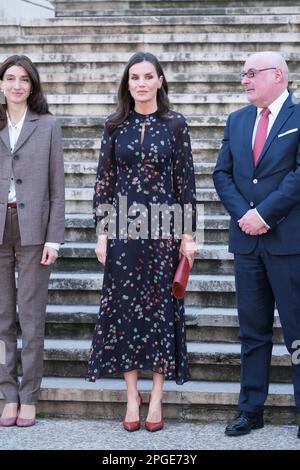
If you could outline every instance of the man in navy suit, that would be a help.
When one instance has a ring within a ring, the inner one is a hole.
[[[227,426],[225,433],[230,436],[248,434],[251,430],[263,427],[263,407],[268,394],[270,362],[271,362],[274,309],[276,302],[282,326],[285,343],[292,358],[294,392],[296,407],[300,411],[300,367],[299,363],[300,317],[300,106],[294,96],[288,90],[288,67],[281,54],[269,51],[252,54],[245,63],[240,79],[251,104],[229,115],[220,152],[214,173],[214,183],[219,196],[231,217],[229,235],[229,251],[234,253],[235,274],[241,345],[241,386],[238,405],[239,416]],[[296,437],[300,438],[300,426]]]

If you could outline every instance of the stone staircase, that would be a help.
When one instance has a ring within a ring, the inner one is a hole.
[[[102,270],[94,255],[95,237],[91,209],[92,194],[104,117],[114,109],[116,88],[126,61],[137,50],[151,51],[157,55],[163,64],[170,87],[170,98],[175,108],[187,117],[191,132],[197,183],[197,200],[204,208],[204,218],[199,222],[203,230],[204,243],[200,248],[189,283],[186,298],[186,315],[189,358],[193,380],[180,387],[168,381],[165,388],[165,417],[187,420],[225,420],[234,415],[239,389],[240,349],[237,339],[238,325],[236,310],[232,255],[227,252],[228,216],[217,196],[211,178],[227,114],[247,103],[237,76],[245,59],[252,52],[265,49],[279,50],[285,55],[290,67],[290,88],[297,93],[300,83],[300,5],[295,1],[258,1],[247,2],[207,0],[204,5],[199,1],[127,1],[57,0],[52,2],[58,11],[55,19],[25,21],[20,24],[2,21],[0,36],[0,61],[9,54],[15,52],[28,54],[39,67],[52,112],[59,117],[63,129],[66,184],[66,241],[51,277],[47,312],[45,354],[45,376],[38,410],[50,415],[89,416],[119,419],[123,417],[125,397],[124,384],[120,377],[103,379],[94,384],[83,381],[93,328],[97,317],[102,276]],[[267,418],[272,421],[294,422],[295,418],[288,353],[284,346],[277,314],[275,320],[270,394],[267,404]],[[146,402],[150,386],[149,373],[141,373],[140,387]]]

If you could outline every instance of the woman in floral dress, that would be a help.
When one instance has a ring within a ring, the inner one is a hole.
[[[167,83],[161,66],[156,57],[149,53],[135,53],[126,66],[119,88],[117,111],[106,120],[102,142],[94,194],[94,212],[98,236],[96,251],[98,259],[105,267],[99,316],[95,328],[89,362],[88,380],[93,381],[105,375],[123,372],[127,388],[127,410],[123,425],[126,430],[134,431],[140,428],[139,408],[141,404],[141,397],[137,389],[138,369],[150,370],[153,374],[153,383],[145,425],[147,430],[156,431],[163,428],[162,403],[164,379],[172,379],[181,385],[190,378],[186,345],[183,301],[172,296],[172,282],[181,253],[186,255],[192,267],[196,249],[193,234],[196,228],[196,203],[194,171],[189,134],[185,118],[179,113],[170,111]],[[166,235],[162,228],[160,215],[154,209],[164,204],[163,209],[176,204],[183,210],[185,205],[189,208],[188,215],[180,217],[180,222],[184,219],[179,236],[175,232],[175,215],[170,217],[170,232]]]

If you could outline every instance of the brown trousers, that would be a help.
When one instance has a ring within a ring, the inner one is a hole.
[[[5,363],[0,365],[0,389],[7,403],[37,404],[38,397],[43,373],[43,360],[45,317],[49,280],[51,268],[40,264],[44,245],[21,246],[17,209],[8,208],[7,213],[3,243],[0,247],[0,339],[5,350]],[[22,334],[22,347],[21,358],[23,375],[20,383],[18,382],[17,365],[17,342],[16,305],[18,305],[19,320]],[[16,294],[15,269],[18,274],[18,289]]]

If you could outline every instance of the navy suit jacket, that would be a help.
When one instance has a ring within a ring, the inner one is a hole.
[[[239,227],[237,222],[250,208],[256,208],[261,216],[271,228],[268,233],[260,236],[265,248],[270,254],[283,255],[300,254],[300,105],[291,92],[283,105],[272,127],[256,166],[253,165],[252,146],[252,135],[257,112],[257,108],[253,104],[229,114],[220,151],[214,173],[214,182],[218,195],[231,216],[229,235],[229,251],[238,254],[248,254],[255,249],[259,237],[245,234]]]

